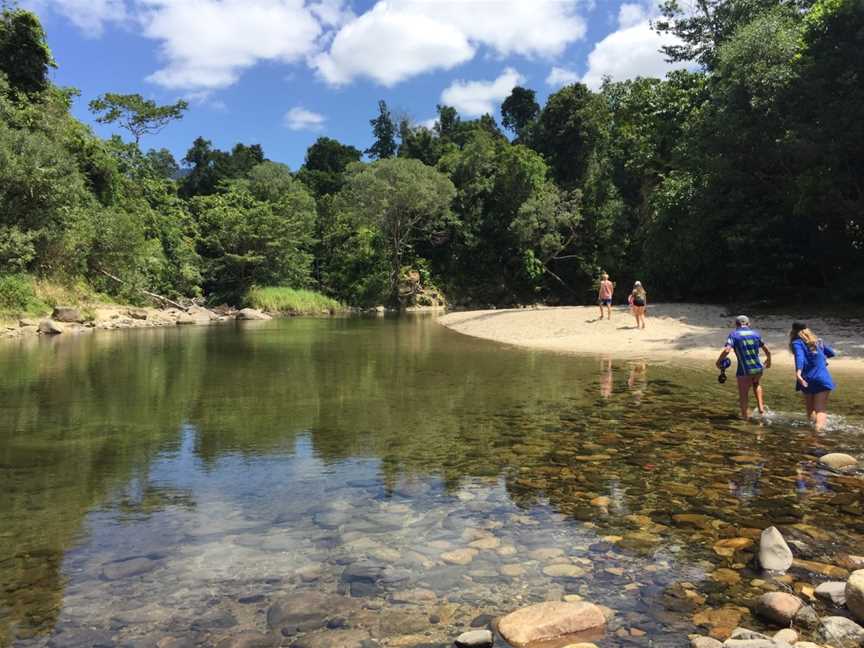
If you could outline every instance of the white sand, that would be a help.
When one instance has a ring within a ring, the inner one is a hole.
[[[738,313],[727,313],[723,307],[691,304],[649,304],[645,330],[636,330],[634,319],[626,307],[613,308],[612,319],[599,320],[599,310],[597,306],[531,308],[514,310],[491,310],[448,313],[438,319],[441,324],[459,333],[518,346],[562,352],[601,355],[618,358],[674,359],[691,363],[713,362],[717,358]],[[767,346],[772,350],[774,366],[791,367],[794,362],[788,348],[788,333],[793,320],[800,319],[808,323],[811,329],[839,354],[831,363],[832,371],[864,371],[864,321],[857,319],[832,319],[808,318],[802,313],[792,313],[788,316],[751,317],[753,327],[760,331]]]

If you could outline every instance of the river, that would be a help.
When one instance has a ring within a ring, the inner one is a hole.
[[[861,478],[821,470],[816,457],[829,450],[864,455],[864,380],[845,379],[833,400],[830,429],[817,437],[805,424],[788,374],[766,378],[770,416],[761,425],[736,421],[734,381],[719,386],[712,368],[527,351],[460,336],[427,317],[282,320],[223,326],[101,333],[0,346],[0,646],[115,646],[273,645],[348,648],[380,646],[449,646],[460,631],[528,603],[581,597],[615,610],[602,646],[688,646],[687,634],[732,624],[760,628],[745,606],[770,587],[802,588],[828,578],[814,567],[796,568],[783,584],[769,583],[751,564],[754,537],[766,526],[778,525],[801,558],[828,565],[864,548]]]

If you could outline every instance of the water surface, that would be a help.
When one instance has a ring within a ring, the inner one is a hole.
[[[221,327],[119,332],[0,346],[0,646],[183,646],[229,644],[232,637],[266,634],[265,646],[447,646],[461,630],[524,604],[576,595],[616,610],[603,645],[687,646],[687,634],[734,622],[758,628],[745,606],[766,589],[821,582],[829,576],[798,568],[785,583],[766,582],[749,564],[753,548],[744,541],[772,523],[780,526],[801,558],[828,564],[864,546],[861,477],[827,474],[814,459],[828,449],[864,454],[864,382],[844,376],[832,405],[832,429],[817,437],[804,423],[787,374],[770,374],[766,381],[772,414],[761,426],[735,421],[734,385],[719,386],[710,368],[533,352],[462,337],[427,319],[303,319]]]

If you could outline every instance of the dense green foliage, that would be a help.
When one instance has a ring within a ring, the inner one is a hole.
[[[507,304],[528,301],[583,303],[593,299],[597,274],[604,269],[620,283],[642,279],[656,298],[789,300],[814,296],[853,300],[864,296],[864,125],[859,114],[864,101],[864,0],[707,0],[694,4],[663,0],[656,28],[679,37],[666,55],[693,66],[660,79],[606,82],[598,92],[576,83],[553,93],[541,107],[533,90],[517,86],[501,106],[502,125],[516,137],[509,141],[491,115],[464,121],[451,106],[437,106],[437,123],[430,129],[394,116],[383,100],[371,122],[373,142],[363,163],[360,149],[322,136],[310,147],[298,172],[267,159],[263,146],[238,143],[226,152],[197,137],[179,165],[169,150],[141,150],[140,137],[183,116],[184,102],[160,107],[135,95],[105,95],[91,103],[100,120],[128,128],[133,141],[98,138],[68,112],[77,92],[52,86],[47,75],[53,63],[39,20],[25,10],[5,9],[0,20],[0,273],[6,301],[22,303],[32,299],[20,290],[23,274],[72,282],[85,278],[93,288],[130,300],[142,288],[170,296],[205,296],[212,300],[276,299],[281,290],[313,289],[347,304],[369,305],[399,300],[399,282],[411,271],[458,302]]]

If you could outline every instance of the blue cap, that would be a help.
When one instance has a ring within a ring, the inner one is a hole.
[[[730,367],[731,367],[732,362],[728,357],[726,358],[725,358],[721,361],[720,366],[722,369],[726,369]]]

